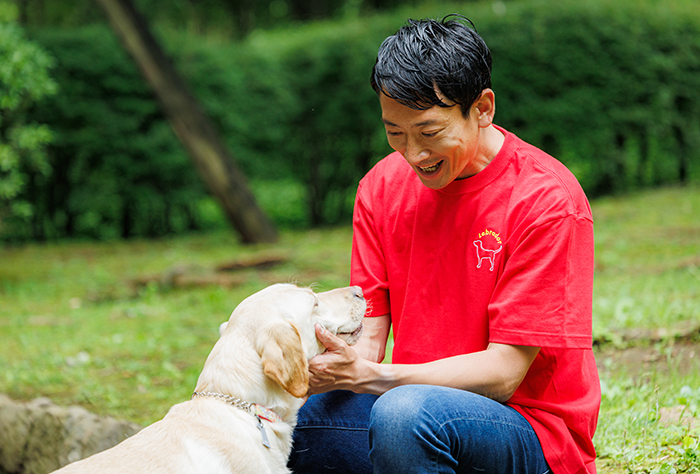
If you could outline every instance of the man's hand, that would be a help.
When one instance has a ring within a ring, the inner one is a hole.
[[[309,361],[310,382],[308,394],[316,394],[338,389],[352,390],[357,381],[358,372],[363,360],[357,354],[346,342],[331,333],[320,325],[315,326],[317,338],[328,349],[322,354],[316,356]]]

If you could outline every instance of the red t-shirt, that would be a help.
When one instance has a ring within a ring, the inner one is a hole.
[[[523,382],[507,403],[528,419],[539,437],[549,466],[555,474],[596,473],[593,440],[600,403],[600,384],[591,345],[592,335],[593,225],[589,204],[577,180],[560,162],[497,126],[506,138],[500,152],[484,170],[469,178],[455,181],[439,191],[426,188],[400,154],[395,152],[378,163],[360,182],[355,205],[351,284],[361,286],[372,307],[371,315],[391,314],[395,342],[392,359],[394,363],[421,363],[485,349],[490,342],[542,347]]]

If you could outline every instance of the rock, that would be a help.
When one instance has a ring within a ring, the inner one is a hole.
[[[0,394],[0,474],[45,474],[65,465],[109,448],[138,432],[142,428],[136,424],[107,417],[100,417],[76,406],[65,408],[56,405],[46,398],[39,398],[29,403],[15,402],[8,397]]]

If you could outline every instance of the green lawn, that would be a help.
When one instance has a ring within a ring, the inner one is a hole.
[[[241,246],[234,235],[219,233],[158,240],[103,243],[81,242],[0,247],[0,392],[24,401],[44,395],[59,404],[80,404],[93,412],[146,424],[161,418],[171,405],[189,398],[202,365],[217,336],[217,327],[243,298],[272,282],[294,281],[304,285],[315,284],[320,290],[347,285],[351,237],[349,227],[285,233],[277,245]],[[700,354],[694,353],[697,334],[692,331],[696,320],[700,326],[700,188],[669,188],[592,202],[596,230],[596,276],[594,292],[594,334],[597,341],[604,398],[596,442],[600,455],[601,472],[699,472]],[[214,272],[219,264],[269,257],[282,257],[286,262],[270,268],[251,268],[228,273]],[[663,364],[631,364],[628,359],[613,357],[634,350]],[[675,413],[690,421],[678,422],[668,416]],[[670,337],[677,329],[683,338]]]
[[[611,342],[599,350],[603,396],[600,420],[595,440],[602,463],[613,463],[618,467],[600,472],[647,472],[651,473],[700,472],[700,343],[700,192],[699,188],[671,188],[644,192],[629,196],[601,199],[592,203],[596,236],[596,272],[594,286],[594,337],[598,340]],[[620,359],[603,357],[611,352],[611,346],[626,349],[633,356]],[[673,414],[683,414],[679,422]]]

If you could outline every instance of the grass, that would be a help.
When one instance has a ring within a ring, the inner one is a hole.
[[[607,341],[621,349],[645,349],[631,352],[640,359],[648,358],[655,363],[626,359],[625,365],[618,365],[615,358],[606,358],[611,352],[610,347],[602,346],[598,355],[603,393],[600,421],[595,440],[600,459],[599,465],[607,465],[600,472],[622,473],[633,472],[660,473],[700,472],[700,364],[697,353],[700,322],[700,188],[667,188],[626,196],[601,199],[592,203],[596,236],[596,273],[594,283],[594,337],[600,341]],[[692,426],[669,415],[679,411]],[[642,335],[663,334],[660,329],[666,329],[666,337],[655,337],[653,341]],[[685,335],[680,339],[673,338],[677,328]]]
[[[351,238],[349,227],[284,233],[277,245],[242,246],[227,232],[159,240],[102,243],[73,242],[0,247],[0,392],[25,401],[44,395],[60,405],[79,404],[96,413],[147,424],[163,417],[171,405],[189,398],[202,365],[217,336],[218,326],[244,297],[274,281],[293,281],[326,289],[347,284]],[[696,188],[670,188],[598,200],[592,203],[596,229],[596,276],[594,290],[594,329],[601,372],[603,403],[595,442],[600,455],[599,472],[700,473],[700,363],[692,333],[681,339],[671,337],[674,328],[688,328],[700,320],[700,190]],[[217,264],[269,255],[284,256],[287,262],[269,269],[248,269],[237,272],[237,280],[223,280],[222,284],[181,287],[158,283],[157,277],[146,284],[133,283],[153,274],[165,282],[181,268],[193,275],[211,276]],[[631,350],[641,351],[638,360],[619,358]],[[667,338],[644,337],[668,328]],[[655,363],[642,363],[651,356]]]
[[[686,321],[700,321],[700,217],[700,188],[669,188],[620,198],[602,199],[593,203],[596,237],[596,268],[594,310],[597,336],[604,336],[604,332],[617,332],[640,327],[652,329],[672,327]]]

